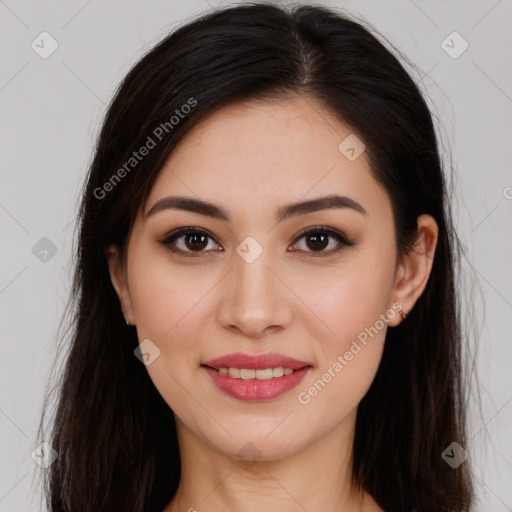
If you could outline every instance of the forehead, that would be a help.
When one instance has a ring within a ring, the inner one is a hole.
[[[367,210],[390,209],[389,201],[385,191],[372,175],[365,152],[352,161],[339,149],[342,142],[355,135],[348,126],[310,97],[295,96],[286,99],[256,100],[232,104],[215,111],[192,128],[173,151],[158,176],[148,199],[147,208],[167,194],[193,196],[225,205],[236,214],[252,216],[256,209],[263,213],[268,208],[272,216],[277,206],[294,201],[334,194],[348,196],[364,205]]]

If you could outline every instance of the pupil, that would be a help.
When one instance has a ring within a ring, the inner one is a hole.
[[[205,235],[201,234],[192,234],[194,235],[189,235],[187,238],[187,243],[191,241],[191,245],[189,248],[193,250],[200,250],[206,247],[207,243],[205,243],[206,237]],[[197,243],[198,239],[202,239],[200,240],[198,245]]]
[[[316,240],[316,243],[315,241],[311,247],[309,243],[308,242],[308,246],[313,249],[322,249],[326,247],[327,246],[326,241],[328,237],[325,235],[321,234],[318,234],[314,235],[310,235],[307,240]],[[320,245],[318,242],[318,238],[323,238],[324,240],[320,242]]]

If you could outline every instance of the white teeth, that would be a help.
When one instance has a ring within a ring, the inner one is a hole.
[[[273,378],[273,371],[272,367],[267,369],[259,369],[255,371],[255,377],[259,380],[268,380]]]
[[[245,380],[250,379],[254,379],[256,375],[256,370],[252,369],[240,369],[240,377]]]
[[[282,377],[284,374],[284,369],[281,367],[277,367],[279,368],[273,368],[272,371],[273,377]]]
[[[222,374],[234,378],[240,378],[244,380],[250,379],[267,380],[274,378],[278,378],[283,376],[292,374],[295,371],[291,368],[285,368],[281,367],[253,370],[255,369],[233,368],[219,368],[218,371]]]
[[[241,378],[241,370],[238,368],[229,368],[228,371],[228,375],[233,378]]]

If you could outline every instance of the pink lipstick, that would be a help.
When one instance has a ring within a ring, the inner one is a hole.
[[[250,401],[269,400],[281,396],[298,385],[313,366],[310,362],[300,361],[296,359],[274,353],[258,354],[254,355],[239,353],[235,353],[213,359],[205,362],[201,365],[210,376],[217,388],[235,399]]]

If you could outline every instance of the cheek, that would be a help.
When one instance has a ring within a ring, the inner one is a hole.
[[[392,286],[393,273],[392,258],[380,257],[376,258],[372,254],[353,258],[354,264],[350,263],[326,269],[321,272],[316,271],[311,276],[304,272],[293,287],[299,297],[303,297],[311,312],[320,322],[310,322],[312,339],[318,339],[320,334],[326,349],[331,351],[342,349],[361,333],[375,324],[387,310]]]
[[[193,277],[192,271],[176,271],[164,256],[146,251],[142,254],[136,254],[132,259],[131,275],[129,275],[131,297],[136,317],[138,337],[140,341],[149,338],[160,348],[162,359],[176,363],[177,357],[181,363],[197,350],[197,345],[199,338],[193,330],[199,328],[199,323],[198,315],[201,298],[205,296],[211,285],[211,277]]]
[[[318,363],[314,376],[306,380],[297,391],[297,399],[310,419],[330,417],[331,423],[341,422],[359,403],[371,386],[381,360],[387,329],[387,322],[381,318],[392,319],[386,308],[387,287],[378,283],[372,276],[366,274],[359,279],[356,274],[346,279],[339,279],[337,285],[329,289],[328,293],[309,295],[310,299],[315,306],[315,313],[329,326],[324,331],[324,336],[320,338],[318,329],[311,328],[311,335],[316,342],[316,352]],[[321,421],[316,427],[322,428]]]
[[[305,275],[301,281],[297,280],[297,285],[301,284],[299,294],[307,298],[315,317],[322,321],[309,322],[310,330],[308,334],[315,341],[319,367],[314,379],[310,379],[300,390],[306,393],[304,400],[316,400],[316,406],[320,407],[320,403],[337,403],[345,412],[356,406],[370,386],[380,363],[389,321],[393,319],[395,311],[389,309],[389,299],[392,288],[394,254],[392,244],[386,248],[384,243],[378,248],[362,251],[342,265],[333,266],[324,272],[313,275]],[[321,394],[323,398],[313,398]]]
[[[136,317],[139,344],[148,339],[158,347],[159,354],[146,368],[157,390],[173,411],[178,411],[186,417],[190,412],[190,394],[194,389],[194,381],[190,378],[194,367],[198,364],[198,354],[200,350],[201,328],[198,316],[201,310],[201,299],[212,285],[200,279],[193,281],[187,272],[170,272],[170,263],[158,255],[153,256],[148,251],[132,258],[130,289]]]
[[[151,332],[156,337],[161,338],[181,320],[193,306],[201,292],[201,288],[207,284],[200,279],[194,278],[191,272],[184,271],[171,262],[168,256],[161,249],[152,247],[151,243],[143,239],[137,246],[141,250],[135,249],[129,262],[128,273],[130,292],[135,313],[139,334],[143,331]]]

